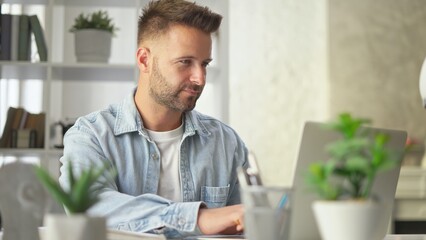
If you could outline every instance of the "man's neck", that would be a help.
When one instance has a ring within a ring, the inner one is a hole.
[[[144,95],[136,93],[134,100],[139,113],[143,121],[144,127],[150,130],[155,131],[169,131],[178,128],[182,123],[182,112],[178,111],[174,111],[167,108],[152,101],[152,99],[143,97]]]

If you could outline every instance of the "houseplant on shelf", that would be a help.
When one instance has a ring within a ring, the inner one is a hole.
[[[328,152],[330,159],[313,163],[309,167],[306,177],[306,181],[311,190],[317,193],[322,200],[316,201],[312,205],[317,224],[323,239],[328,240],[342,239],[351,240],[360,240],[364,239],[377,240],[382,237],[380,229],[385,229],[388,225],[389,216],[386,216],[386,208],[390,207],[382,199],[378,199],[372,191],[372,187],[377,175],[383,171],[390,170],[399,165],[400,153],[395,153],[386,147],[390,136],[379,132],[371,132],[364,126],[371,122],[367,119],[353,118],[349,113],[341,113],[337,120],[326,125],[328,129],[335,131],[341,135],[341,139],[334,141],[324,149]]]
[[[62,188],[58,182],[45,170],[37,165],[35,171],[37,177],[54,199],[64,206],[68,214],[49,214],[45,216],[45,221],[46,231],[44,239],[51,240],[61,239],[62,240],[106,240],[106,221],[104,217],[89,216],[86,212],[91,207],[98,202],[97,194],[98,190],[104,185],[98,181],[100,177],[105,171],[109,171],[110,176],[114,176],[114,171],[110,170],[111,168],[104,167],[98,168],[92,166],[85,170],[81,171],[78,177],[74,174],[71,162],[70,160],[67,167],[69,180],[70,184],[69,189]]]
[[[80,13],[75,19],[74,24],[69,31],[75,34],[75,54],[78,62],[108,62],[111,50],[111,40],[118,29],[113,22],[106,11],[99,10],[92,13],[86,14]]]

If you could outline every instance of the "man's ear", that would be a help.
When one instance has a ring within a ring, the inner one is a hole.
[[[150,51],[148,48],[144,47],[139,47],[137,51],[137,63],[138,67],[141,72],[148,72],[149,70],[149,61]]]

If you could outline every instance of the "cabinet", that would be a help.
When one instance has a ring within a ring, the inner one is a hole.
[[[425,229],[426,223],[426,169],[424,168],[412,166],[403,166],[401,170],[396,192],[394,207],[395,232],[401,234],[426,233]]]
[[[45,145],[43,149],[0,149],[0,166],[2,157],[14,157],[35,156],[41,158],[52,156],[57,159],[63,151],[54,148],[54,123],[65,118],[75,118],[104,107],[111,103],[118,102],[136,85],[137,71],[135,58],[138,10],[146,4],[149,0],[3,0],[2,4],[19,4],[23,6],[23,14],[35,7],[45,33],[48,51],[48,62],[42,62],[0,61],[0,79],[17,79],[22,82],[31,79],[39,79],[42,83],[44,93],[40,96],[42,104],[42,111],[46,113]],[[74,43],[73,34],[68,32],[76,16],[82,12],[89,13],[100,9],[106,10],[113,19],[119,30],[113,39],[110,60],[108,64],[96,63],[77,63],[74,56]],[[224,16],[219,34],[215,35],[213,54],[215,64],[208,70],[207,85],[202,97],[197,105],[197,109],[227,122],[228,116],[228,56],[227,52],[228,40],[228,4],[224,1],[205,0],[197,2],[203,5],[207,5]]]

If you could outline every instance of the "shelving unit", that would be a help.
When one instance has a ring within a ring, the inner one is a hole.
[[[0,61],[0,79],[18,79],[22,81],[29,79],[40,79],[43,83],[42,109],[46,114],[46,120],[45,141],[43,149],[0,149],[0,166],[2,157],[13,157],[36,156],[42,158],[48,155],[57,159],[62,153],[62,149],[55,149],[52,136],[55,135],[53,126],[55,122],[68,118],[75,118],[104,107],[108,104],[120,101],[136,85],[137,71],[135,60],[137,19],[139,15],[139,9],[149,1],[147,0],[3,0],[2,4],[21,4],[25,10],[33,6],[42,9],[42,14],[38,15],[43,27],[48,50],[48,62]],[[76,62],[74,55],[74,43],[73,34],[68,32],[76,16],[81,13],[89,13],[100,9],[106,10],[113,19],[119,30],[112,41],[111,57],[109,63],[86,63]],[[214,54],[216,64],[208,69],[208,83],[198,105],[203,109],[213,109],[202,112],[218,117],[227,123],[228,97],[228,59],[227,50],[228,40],[227,6],[226,2],[219,3],[213,0],[197,1],[225,15],[220,34],[216,35]]]
[[[42,111],[46,113],[46,121],[44,149],[0,149],[0,159],[33,157],[44,158],[53,157],[57,159],[62,153],[62,149],[53,148],[54,123],[68,117],[77,117],[85,114],[92,109],[84,109],[84,106],[74,106],[73,109],[82,108],[82,112],[76,112],[74,116],[67,116],[65,109],[71,108],[72,104],[66,96],[76,94],[68,92],[68,85],[78,86],[85,89],[94,85],[114,85],[114,91],[118,91],[115,86],[119,85],[124,88],[123,92],[135,84],[137,71],[132,54],[136,48],[136,31],[138,10],[145,1],[129,0],[116,1],[112,0],[4,0],[1,4],[21,4],[24,14],[34,14],[30,8],[39,8],[38,16],[42,24],[48,51],[48,62],[0,61],[0,79],[18,79],[22,81],[29,79],[41,80],[43,84]],[[115,23],[125,34],[118,34],[114,37],[111,56],[109,63],[87,63],[75,62],[73,36],[68,30],[76,17],[81,12],[87,13],[100,9],[108,11]],[[134,27],[128,26],[131,21]],[[124,45],[128,50],[122,50]],[[134,21],[130,20],[133,15]],[[101,92],[99,97],[103,98]],[[121,16],[126,16],[127,20]]]

